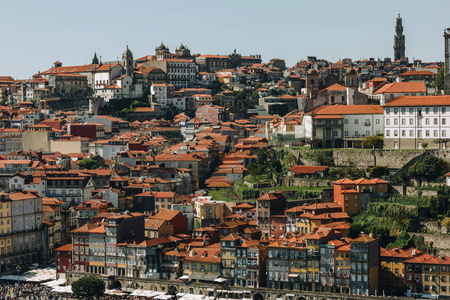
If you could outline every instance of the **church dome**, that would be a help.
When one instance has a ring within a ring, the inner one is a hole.
[[[348,68],[346,72],[347,75],[351,75],[356,74],[356,72],[354,68]]]
[[[157,47],[156,50],[167,50],[166,46],[161,42],[160,46]]]
[[[317,75],[318,74],[317,70],[313,69],[309,69],[308,71],[308,75]]]

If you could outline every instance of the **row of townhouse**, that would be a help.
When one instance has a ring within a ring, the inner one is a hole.
[[[0,270],[2,273],[15,270],[18,265],[24,266],[46,259],[46,244],[43,226],[42,197],[35,192],[29,191],[30,192],[2,193],[0,196]]]
[[[450,275],[449,267],[450,258],[442,255],[434,257],[413,248],[405,250],[397,248],[385,249],[380,247],[380,241],[371,235],[363,234],[354,239],[344,238],[339,230],[320,228],[309,233],[297,235],[289,235],[277,239],[255,240],[236,234],[230,234],[210,244],[198,244],[204,238],[200,235],[191,236],[176,234],[166,237],[146,238],[136,232],[143,228],[143,214],[109,214],[106,221],[88,224],[73,231],[72,243],[56,249],[57,268],[59,276],[63,277],[68,269],[106,276],[121,276],[133,278],[145,278],[179,280],[208,283],[226,283],[231,286],[252,288],[267,287],[272,289],[304,291],[329,292],[361,295],[388,294],[386,295],[422,294],[431,296],[442,295],[449,295]],[[200,230],[206,232],[211,231],[205,228]]]
[[[233,286],[254,288],[263,287],[288,290],[337,292],[364,295],[379,293],[380,289],[379,277],[380,257],[380,249],[379,240],[367,235],[362,235],[354,240],[341,238],[341,233],[332,229],[319,229],[304,235],[290,235],[285,238],[264,240],[254,240],[235,234],[224,236],[219,242],[206,245],[198,243],[203,237],[195,238],[180,234],[175,234],[169,238],[163,237],[148,239],[137,233],[142,227],[140,215],[115,215],[104,222],[88,224],[73,231],[72,244],[56,249],[57,268],[59,276],[64,276],[65,270],[74,270],[106,276],[123,276],[133,278],[176,279],[206,283],[217,282],[226,283]],[[127,217],[130,223],[124,228],[124,223]],[[125,236],[132,232],[134,236]],[[119,232],[126,233],[119,236]]]

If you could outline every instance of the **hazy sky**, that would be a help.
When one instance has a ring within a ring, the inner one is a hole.
[[[288,67],[310,55],[335,61],[347,57],[354,59],[374,57],[393,57],[393,44],[394,30],[397,14],[401,12],[406,40],[406,54],[410,59],[419,58],[425,61],[442,61],[444,53],[443,30],[450,26],[450,0],[421,1],[407,0],[374,1],[298,0],[259,1],[247,0],[164,0],[120,1],[86,0],[65,1],[58,0],[24,1],[5,1],[0,10],[0,76],[9,75],[19,79],[25,79],[40,71],[48,70],[54,61],[59,60],[64,66],[90,64],[95,50],[104,61],[117,60],[128,44],[136,59],[153,53],[162,40],[173,52],[182,42],[190,48],[191,53],[214,54],[229,54],[235,49],[243,55],[261,54],[264,63],[274,57],[285,59]]]

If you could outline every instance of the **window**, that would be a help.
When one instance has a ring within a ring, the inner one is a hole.
[[[406,131],[404,130],[402,130],[401,136],[404,137],[406,136]]]
[[[390,108],[386,108],[386,114],[390,114]]]
[[[438,130],[434,130],[434,137],[438,137]]]
[[[427,114],[429,114],[430,110],[430,108],[425,108],[426,115]]]
[[[425,135],[427,137],[431,136],[430,135],[430,131],[428,130],[426,130]]]
[[[376,119],[375,122],[376,120],[376,124],[380,124],[380,119]]]
[[[386,130],[386,136],[390,136],[390,130]]]
[[[433,120],[434,125],[438,125],[438,120],[439,119],[435,118]]]
[[[409,108],[409,113],[412,114],[413,114],[413,110],[414,112],[413,108]]]
[[[442,137],[445,137],[446,135],[446,130],[442,130]]]
[[[390,125],[390,119],[386,119],[386,125]]]
[[[401,120],[401,125],[406,125],[406,120],[407,119],[403,118]]]
[[[414,136],[414,131],[412,130],[409,131],[409,136],[412,137]]]
[[[406,110],[405,108],[401,108],[401,114],[405,114]]]
[[[346,136],[348,136],[348,131],[345,131],[344,134]]]
[[[425,125],[430,125],[430,120],[431,119],[427,118],[425,120]]]
[[[398,112],[398,108],[394,108],[394,114],[397,114]]]
[[[438,107],[434,107],[433,110],[434,114],[437,114],[438,112]]]
[[[409,125],[413,125],[414,123],[413,118],[410,118],[409,121]]]
[[[344,122],[344,124],[348,124],[348,119],[345,119]]]
[[[394,130],[394,136],[398,136],[398,130]]]
[[[355,119],[354,122],[354,124],[358,124],[358,119]]]
[[[356,130],[354,134],[356,135],[354,136],[359,136],[359,132],[357,131]]]
[[[441,113],[444,114],[446,113],[446,108],[444,107],[441,108]]]
[[[394,119],[394,125],[398,125],[398,119]]]
[[[443,118],[441,120],[442,125],[446,125],[446,120],[447,119]]]

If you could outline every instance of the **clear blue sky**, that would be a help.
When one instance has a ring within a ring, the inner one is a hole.
[[[118,59],[128,44],[136,58],[155,53],[154,49],[162,41],[173,51],[182,42],[189,47],[192,53],[213,54],[229,54],[236,48],[242,55],[261,54],[264,63],[274,57],[285,59],[289,67],[310,55],[335,61],[347,57],[354,59],[374,57],[393,57],[393,41],[395,22],[399,10],[403,18],[404,32],[406,36],[406,54],[410,59],[419,58],[425,61],[442,61],[444,53],[443,30],[450,26],[448,15],[450,8],[450,0],[417,1],[413,0],[344,1],[326,0],[303,1],[299,0],[258,1],[250,0],[229,0],[225,1],[211,0],[144,0],[140,1],[92,0],[63,1],[59,0],[27,1],[15,0],[4,4],[0,10],[1,45],[0,50],[0,76],[9,75],[19,79],[29,78],[38,71],[48,70],[56,59],[67,65],[80,65],[90,63],[95,50],[106,61]]]

